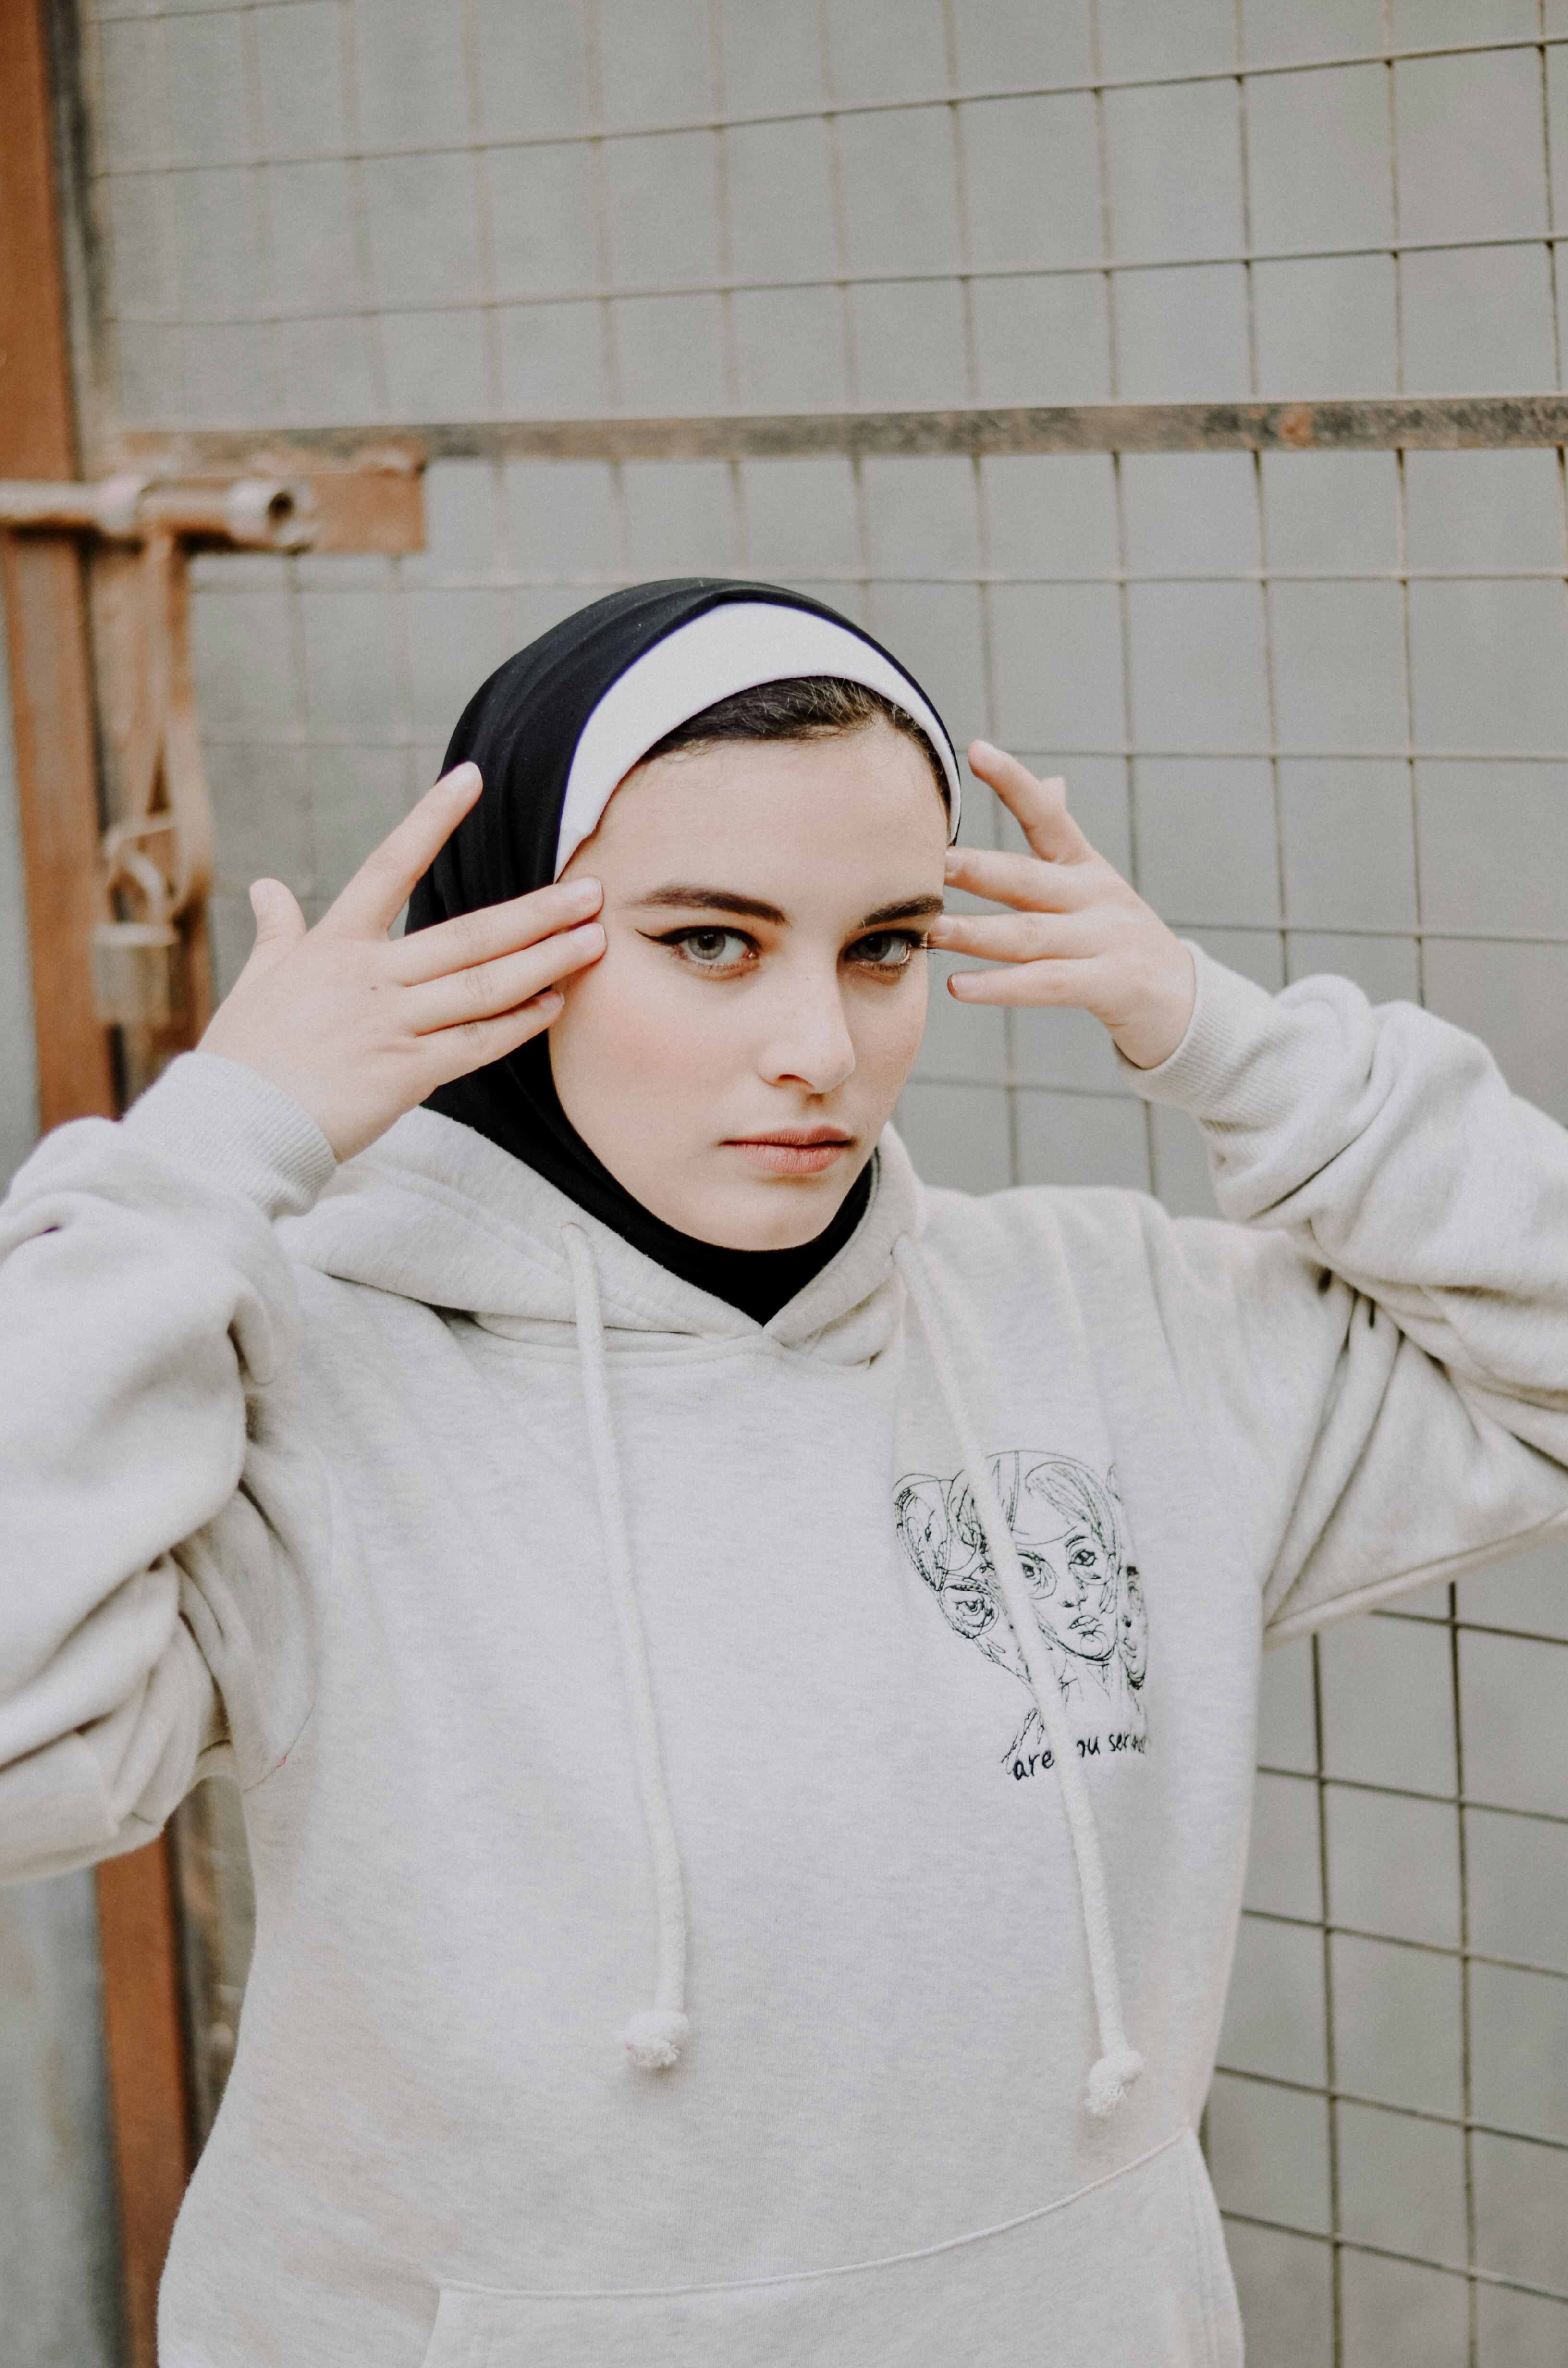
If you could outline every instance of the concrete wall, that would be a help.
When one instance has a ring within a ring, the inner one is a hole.
[[[120,2354],[113,2199],[101,2061],[96,1907],[92,1876],[85,1873],[55,1883],[0,1887],[0,2355],[17,2368],[117,2368]]]

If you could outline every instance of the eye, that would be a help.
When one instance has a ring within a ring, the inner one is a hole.
[[[692,967],[710,973],[722,973],[737,969],[756,954],[754,941],[743,932],[715,927],[685,928],[661,938],[656,941],[668,947]]]
[[[847,959],[857,966],[886,975],[896,975],[908,968],[915,953],[924,948],[926,941],[922,935],[906,931],[876,931],[859,939],[847,950]]]

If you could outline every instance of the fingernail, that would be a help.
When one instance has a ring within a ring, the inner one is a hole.
[[[945,859],[946,874],[949,878],[952,877],[963,861],[963,852],[960,848],[952,848],[948,850]]]
[[[983,761],[997,757],[1001,753],[994,745],[983,739],[976,739],[971,743],[971,755],[978,755]]]
[[[464,760],[442,777],[442,784],[455,790],[466,790],[482,779],[478,766],[471,760]]]
[[[594,908],[602,899],[602,884],[595,879],[585,876],[565,884],[567,895],[574,905],[585,908]]]

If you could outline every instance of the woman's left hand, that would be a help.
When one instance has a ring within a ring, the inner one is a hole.
[[[1187,1031],[1196,999],[1196,976],[1190,954],[1156,914],[1090,845],[1068,812],[1062,780],[1035,779],[1019,761],[981,740],[968,749],[971,769],[992,787],[1019,822],[1032,852],[1029,856],[954,847],[948,856],[947,884],[1014,908],[1009,916],[944,914],[927,932],[932,947],[1013,966],[997,972],[956,972],[949,981],[949,994],[963,1003],[1084,1008],[1102,1021],[1128,1062],[1152,1069],[1174,1053]]]

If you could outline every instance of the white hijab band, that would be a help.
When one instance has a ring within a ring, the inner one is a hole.
[[[734,601],[709,609],[659,640],[619,676],[594,709],[579,738],[569,773],[557,844],[555,877],[597,828],[612,794],[630,770],[670,731],[721,700],[765,683],[815,676],[846,679],[880,692],[905,710],[925,731],[941,763],[949,787],[949,839],[957,837],[961,788],[957,759],[946,729],[917,687],[895,664],[851,630],[806,611],[759,601]]]

